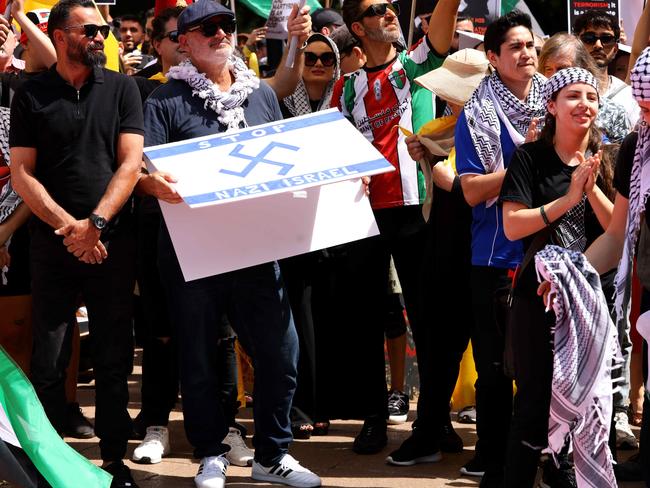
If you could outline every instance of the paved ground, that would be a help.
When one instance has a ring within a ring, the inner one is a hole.
[[[351,452],[352,439],[362,425],[359,421],[337,421],[332,424],[329,435],[325,437],[315,437],[306,441],[296,441],[290,450],[295,457],[322,477],[324,486],[331,487],[419,488],[462,487],[478,487],[475,479],[460,476],[458,470],[462,464],[471,458],[476,437],[474,425],[453,424],[468,446],[462,454],[446,455],[441,463],[400,468],[388,466],[384,462],[385,456],[408,436],[410,423],[389,428],[389,445],[382,453],[371,456],[360,456]],[[181,414],[179,409],[172,414],[170,425],[172,444],[172,453],[159,464],[146,466],[128,463],[140,488],[159,488],[194,487],[193,478],[198,467],[198,462],[192,459],[191,448],[184,435]],[[263,487],[272,485],[253,481],[250,477],[250,468],[231,467],[228,472],[228,487]],[[94,438],[86,441],[65,439],[74,447],[94,462],[99,463],[98,439]],[[133,418],[139,410],[139,387],[140,371],[138,366],[130,380],[131,399],[130,411]],[[94,414],[92,385],[80,386],[79,399],[86,415],[92,418]],[[242,422],[252,431],[251,413],[249,409],[241,412]],[[621,488],[642,488],[640,483],[620,484]],[[137,441],[130,441],[128,455],[137,445]],[[415,404],[411,404],[411,417],[414,413]],[[620,453],[625,460],[629,453]]]

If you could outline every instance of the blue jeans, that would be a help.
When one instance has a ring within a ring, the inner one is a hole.
[[[268,263],[189,282],[184,280],[167,231],[163,224],[159,239],[159,262],[161,277],[166,291],[172,322],[177,329],[181,385],[185,429],[188,440],[195,447],[194,454],[197,458],[222,454],[230,449],[221,442],[228,432],[228,422],[224,415],[219,398],[219,384],[217,358],[217,345],[219,338],[219,323],[225,313],[244,348],[251,357],[255,372],[254,394],[255,398],[253,410],[256,432],[254,438],[255,460],[268,467],[277,462],[287,451],[292,438],[289,414],[296,385],[298,350],[298,340],[290,308],[277,263]]]

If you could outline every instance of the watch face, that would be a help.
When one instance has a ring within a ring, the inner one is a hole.
[[[96,215],[92,215],[94,216],[91,216],[91,220],[97,229],[102,230],[106,227],[107,222],[105,218]]]

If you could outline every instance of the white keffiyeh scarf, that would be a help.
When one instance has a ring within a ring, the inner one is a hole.
[[[234,76],[235,80],[227,92],[223,92],[203,73],[199,73],[197,69],[188,58],[177,66],[172,67],[167,74],[167,78],[185,81],[192,89],[192,95],[205,100],[204,107],[216,112],[218,121],[227,127],[227,131],[234,130],[247,126],[244,115],[243,103],[251,92],[259,87],[260,81],[253,71],[249,69],[239,57],[231,55],[228,61],[229,67]]]
[[[573,453],[578,488],[617,488],[608,442],[613,404],[612,368],[621,361],[617,330],[611,319],[598,275],[582,253],[568,250],[558,246],[548,245],[535,256],[537,275],[551,284],[550,298],[555,314],[552,390],[549,422],[548,451],[558,455],[570,438]]]
[[[517,146],[523,143],[531,120],[535,117],[542,117],[546,110],[542,103],[542,91],[545,79],[541,74],[534,74],[529,93],[525,101],[520,101],[503,83],[496,72],[483,79],[464,108],[468,126],[474,146],[487,174],[505,169],[500,138],[501,130],[500,120],[507,129],[510,137]],[[485,203],[489,207],[499,199],[495,197]]]
[[[629,321],[629,305],[631,297],[631,277],[633,266],[633,260],[640,229],[641,215],[644,211],[647,199],[650,192],[650,127],[641,122],[638,131],[638,136],[631,174],[628,204],[628,212],[625,241],[621,258],[615,280],[616,295],[615,304],[617,323],[624,321]],[[638,101],[650,100],[650,48],[646,48],[639,57],[631,73],[631,81],[633,94]]]
[[[0,191],[0,225],[9,218],[22,201],[21,197],[14,191],[10,179]],[[7,166],[10,166],[10,150],[9,143],[10,121],[10,108],[0,107],[0,152]],[[9,269],[5,266],[0,271],[0,281],[6,285],[6,273]],[[3,245],[9,246],[11,240],[11,236]]]

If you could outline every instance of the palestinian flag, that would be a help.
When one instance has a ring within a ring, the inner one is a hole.
[[[112,476],[92,463],[64,442],[49,422],[32,386],[22,371],[0,346],[0,440],[0,472],[2,476],[14,478],[6,480],[27,487],[35,485],[31,468],[25,461],[27,457],[46,481],[53,487],[79,487],[110,488]]]

